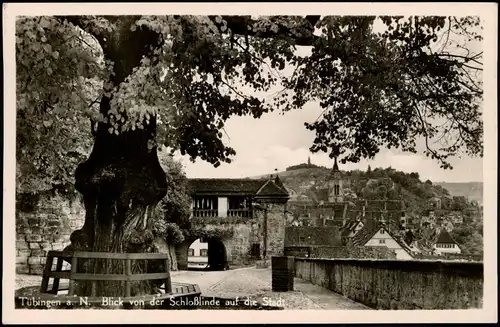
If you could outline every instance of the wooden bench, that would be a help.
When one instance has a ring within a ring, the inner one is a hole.
[[[164,280],[164,290],[165,294],[172,293],[172,284],[170,279],[168,255],[160,253],[113,253],[76,251],[72,252],[56,251],[49,251],[48,253],[40,289],[40,293],[57,294],[60,290],[60,279],[68,279],[68,296],[74,295],[74,280],[81,280],[116,281],[125,281],[125,286],[124,297],[131,297],[131,280],[156,280],[160,279]],[[92,259],[125,260],[124,270],[122,274],[100,274],[78,273],[78,258]],[[131,269],[131,260],[163,260],[165,271],[160,273],[132,274]],[[71,263],[71,270],[62,270],[63,262],[69,260]],[[55,272],[51,270],[55,259],[57,260]],[[49,283],[50,277],[54,280],[49,290]]]

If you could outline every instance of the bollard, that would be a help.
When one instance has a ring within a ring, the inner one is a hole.
[[[294,287],[294,257],[290,256],[285,256],[283,257],[272,257],[272,290],[276,292],[282,292],[293,291]]]

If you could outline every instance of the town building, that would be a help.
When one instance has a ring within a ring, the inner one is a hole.
[[[188,179],[188,190],[192,198],[190,223],[192,234],[188,235],[183,243],[177,246],[176,251],[179,268],[186,269],[189,259],[188,255],[193,243],[203,235],[213,235],[206,239],[208,262],[211,267],[237,264],[255,259],[263,259],[267,260],[272,256],[283,256],[286,219],[285,212],[289,194],[278,176],[271,176],[265,179]]]
[[[361,220],[357,219],[359,220],[350,221],[344,226],[342,227],[341,232],[341,237],[342,243],[343,245],[347,245],[352,238],[353,237],[364,227],[364,223]]]
[[[328,179],[328,187],[329,185],[328,194],[328,202],[333,203],[344,202],[348,185],[348,179],[344,178],[344,175],[339,169],[337,161],[337,158],[335,158],[334,165],[330,175]]]
[[[419,245],[417,240],[413,240],[408,246],[409,249],[411,254],[413,255],[417,255],[422,253],[423,252],[420,246]]]
[[[384,224],[377,222],[372,222],[367,224],[353,236],[349,245],[367,247],[367,246],[376,247],[374,246],[385,247],[394,251],[398,260],[409,260],[413,259],[410,248],[404,242],[404,241],[392,233],[390,231]]]
[[[202,238],[196,240],[189,246],[188,251],[188,267],[193,267],[197,268],[206,266],[208,263],[208,242]]]
[[[446,229],[443,229],[439,235],[435,243],[433,248],[434,252],[435,253],[439,255],[450,254],[460,254],[461,252],[459,245],[455,242]]]
[[[340,170],[336,157],[333,166],[324,184],[318,182],[313,188],[308,185],[301,185],[308,188],[305,190],[301,190],[301,194],[288,202],[288,209],[294,213],[296,217],[295,226],[313,226],[317,227],[326,226],[337,226],[341,228],[354,221],[361,221],[364,223],[368,220],[374,220],[382,222],[386,224],[387,228],[396,231],[406,228],[408,221],[405,216],[405,210],[403,201],[399,200],[369,200],[357,197],[356,193],[352,189],[354,177],[348,173]],[[378,179],[371,179],[366,183],[374,183]]]

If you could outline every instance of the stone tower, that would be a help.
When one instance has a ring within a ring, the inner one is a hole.
[[[332,170],[328,179],[328,202],[333,203],[340,202],[344,202],[344,191],[343,193],[344,186],[344,182],[342,174],[339,169],[336,156],[335,158],[334,165]]]

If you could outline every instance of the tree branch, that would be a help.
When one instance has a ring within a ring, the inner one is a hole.
[[[76,26],[80,28],[91,35],[95,37],[103,49],[105,48],[106,40],[109,36],[109,32],[102,28],[95,28],[92,23],[91,19],[95,17],[89,16],[57,16],[55,17],[62,20],[66,20]]]
[[[263,38],[269,38],[279,36],[289,37],[295,40],[295,45],[306,46],[312,46],[320,37],[313,35],[314,30],[314,26],[319,20],[321,16],[306,16],[303,21],[303,27],[307,27],[306,31],[306,35],[296,35],[289,27],[283,26],[280,22],[275,19],[280,17],[278,16],[269,17],[271,21],[278,25],[278,31],[276,32],[267,29],[264,31],[255,31],[252,27],[253,25],[258,23],[260,21],[258,20],[251,19],[251,16],[221,16],[227,22],[227,26],[232,32],[232,33],[244,36],[245,35]],[[215,24],[215,16],[209,16],[214,22]]]

